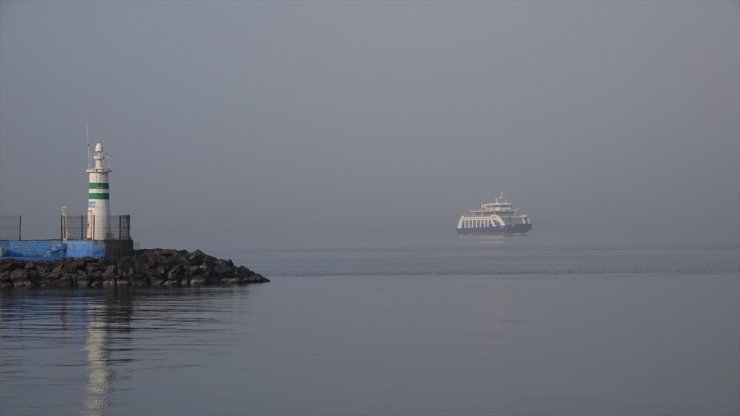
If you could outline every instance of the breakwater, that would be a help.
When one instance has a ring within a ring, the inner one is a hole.
[[[87,257],[78,259],[69,258],[50,261],[29,261],[10,259],[0,259],[0,288],[23,287],[102,287],[129,286],[196,286],[222,284],[269,283],[268,279],[243,266],[235,266],[231,260],[221,259],[206,254],[198,250],[191,252],[183,250],[153,249],[135,250],[133,255],[112,259]]]

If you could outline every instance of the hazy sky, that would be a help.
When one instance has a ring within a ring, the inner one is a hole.
[[[129,2],[1,1],[0,6],[0,214],[22,214],[30,237],[56,237],[60,206],[81,214],[86,206],[85,121],[90,123],[91,141],[101,140],[112,155],[111,202],[113,213],[131,213],[134,233],[185,231],[194,235],[227,230],[248,233],[335,232],[453,230],[459,215],[503,190],[516,206],[531,216],[536,230],[576,227],[606,231],[618,229],[737,240],[740,233],[740,10],[739,1],[411,2]]]

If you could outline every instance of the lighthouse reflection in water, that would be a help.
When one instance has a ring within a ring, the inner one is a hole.
[[[99,319],[100,312],[105,306],[99,305],[88,305],[88,316],[90,320],[87,325],[87,339],[84,349],[87,355],[89,374],[86,390],[87,394],[83,409],[83,415],[102,415],[109,402],[105,395],[113,390],[111,385],[113,373],[108,364],[110,357],[110,325],[104,320]]]
[[[254,251],[261,262],[235,252],[221,252],[274,278],[269,285],[160,288],[11,289],[0,292],[0,415],[69,415],[331,414],[336,415],[463,414],[669,414],[673,415],[738,414],[738,259],[736,246],[620,245],[607,250],[600,246],[545,240],[538,234],[525,238],[468,239],[449,234],[449,243],[351,248]]]

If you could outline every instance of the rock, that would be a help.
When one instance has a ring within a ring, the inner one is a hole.
[[[150,268],[146,260],[147,259],[146,255],[136,255],[133,261],[133,265],[134,269],[137,274],[143,274],[146,270]]]
[[[159,278],[161,277],[161,273],[158,270],[154,269],[148,269],[143,273],[145,277],[152,278]]]
[[[252,276],[246,277],[240,277],[239,283],[266,283],[270,280],[258,274],[253,274]]]
[[[97,274],[92,274],[94,275],[87,275],[85,281],[86,279],[86,285],[92,287],[98,287],[102,286],[103,282],[103,280],[102,276]]]
[[[162,265],[166,266],[176,261],[178,259],[171,253],[164,252],[159,256],[158,256],[156,261],[158,265]]]
[[[39,273],[40,277],[45,280],[53,280],[57,279],[61,276],[61,272],[56,272],[52,271],[48,271],[42,272]]]
[[[236,275],[240,277],[248,277],[253,275],[256,274],[244,266],[240,266],[236,268]]]
[[[173,267],[167,272],[167,275],[169,279],[174,279],[182,275],[183,269],[183,265],[179,264],[178,264]]]
[[[233,275],[233,267],[229,263],[222,259],[218,259],[215,263],[212,270],[213,270],[214,274],[220,276],[224,276]]]
[[[62,271],[65,272],[69,273],[73,273],[77,272],[81,267],[82,269],[83,264],[81,261],[77,260],[73,260],[71,261],[67,261],[63,263]]]
[[[130,286],[139,287],[148,286],[151,284],[150,283],[149,279],[143,276],[134,276],[129,280]]]
[[[62,279],[69,279],[72,287],[79,287],[80,284],[78,276],[74,274],[69,273],[65,273],[59,278]]]
[[[187,257],[191,264],[197,266],[202,264],[206,254],[199,250],[195,250],[194,252],[190,253]]]
[[[115,275],[116,271],[116,265],[108,265],[103,273],[103,277],[110,279],[111,278]]]
[[[118,269],[126,269],[130,267],[133,267],[133,257],[131,256],[124,256],[117,259],[117,265]]]
[[[100,258],[68,259],[41,262],[0,259],[0,287],[17,287],[30,286],[53,287],[70,287],[163,286],[168,287],[219,284],[259,283],[270,281],[243,266],[235,266],[232,260],[215,258],[200,251],[150,249],[152,250],[136,250],[133,256],[125,256],[113,261]]]
[[[39,272],[34,269],[29,269],[27,279],[31,281],[34,286],[39,285],[40,283],[41,278]]]
[[[29,274],[28,270],[24,269],[15,269],[10,273],[10,277],[13,281],[23,279],[27,279]]]
[[[203,258],[203,264],[205,264],[207,268],[212,268],[216,263],[218,259],[215,257],[209,255],[205,255]]]
[[[11,259],[2,259],[4,260],[0,260],[0,273],[7,271],[10,271],[15,268],[15,261]]]
[[[57,279],[49,281],[48,285],[54,287],[72,287],[73,283],[70,277],[68,276],[62,276]]]
[[[28,287],[32,286],[32,282],[29,280],[24,278],[20,278],[18,279],[13,279],[12,281],[13,287]]]
[[[64,264],[65,263],[61,263],[52,269],[53,274],[54,273],[61,273],[63,272]]]
[[[206,280],[204,276],[194,276],[189,279],[189,285],[192,286],[199,286],[204,285]]]

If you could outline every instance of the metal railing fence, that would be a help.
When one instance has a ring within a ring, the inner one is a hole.
[[[84,240],[88,239],[107,240],[131,240],[130,227],[130,215],[113,215],[109,217],[107,223],[100,224],[100,221],[106,221],[103,219],[97,218],[93,215],[88,216],[84,215],[63,215],[60,219],[60,233],[61,239],[70,240]],[[103,232],[105,235],[98,235]]]
[[[0,240],[22,240],[22,235],[21,233],[22,229],[22,218],[20,215],[14,216],[2,215],[0,218]]]

